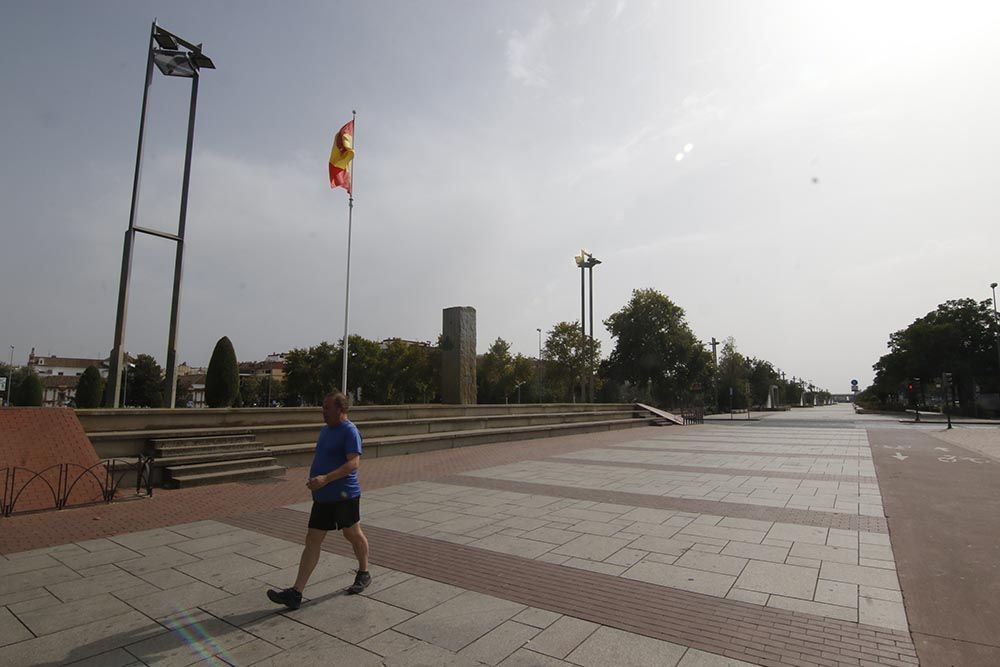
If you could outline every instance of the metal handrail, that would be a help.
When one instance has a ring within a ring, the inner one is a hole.
[[[136,475],[136,496],[153,497],[152,476],[153,456],[140,454],[134,463],[124,459],[106,459],[87,467],[74,463],[52,464],[39,472],[22,466],[9,466],[0,469],[3,484],[0,495],[0,517],[10,517],[15,511],[15,507],[28,487],[40,479],[49,490],[52,500],[51,507],[34,508],[31,512],[52,509],[60,510],[70,506],[70,497],[77,484],[88,475],[97,484],[100,491],[100,499],[73,503],[74,507],[102,502],[113,503],[123,478],[132,470]],[[55,487],[45,475],[55,469],[57,478]],[[18,484],[18,472],[30,475],[25,482]],[[104,476],[99,475],[96,468],[104,468]],[[71,471],[81,471],[70,480]]]

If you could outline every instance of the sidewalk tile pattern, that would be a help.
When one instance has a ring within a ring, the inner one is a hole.
[[[264,587],[286,586],[295,576],[309,503],[296,470],[286,479],[162,493],[150,501],[4,520],[0,561],[0,664],[221,664],[522,665],[916,665],[866,433],[857,429],[698,426],[573,436],[365,461],[363,514],[372,549],[374,584],[360,596],[343,596],[356,564],[346,541],[329,538],[300,611],[281,611],[262,597]]]

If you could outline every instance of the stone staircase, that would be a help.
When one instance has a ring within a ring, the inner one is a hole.
[[[253,433],[186,436],[167,438],[151,438],[149,442],[154,458],[154,479],[158,478],[163,487],[176,488],[277,476],[284,473],[285,467],[278,464],[274,455],[258,443]]]
[[[322,422],[319,407],[306,408],[77,410],[77,414],[99,456],[128,458],[144,452],[155,455],[154,484],[169,486],[185,486],[280,475],[285,467],[309,465]],[[526,404],[461,406],[437,405],[361,406],[350,409],[350,417],[362,433],[366,458],[409,454],[433,450],[679,422],[678,417],[636,404]]]

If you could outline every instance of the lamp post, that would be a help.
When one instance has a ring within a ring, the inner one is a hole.
[[[119,408],[119,393],[124,398],[121,383],[125,327],[134,240],[137,232],[175,241],[176,247],[166,366],[169,408],[175,407],[176,393],[176,337],[183,258],[184,241],[197,96],[201,69],[215,69],[213,61],[202,53],[202,44],[193,44],[158,26],[154,20],[151,26],[143,93],[129,221],[125,235],[115,329],[115,338],[110,360],[108,389],[111,407]],[[176,234],[136,226],[141,174],[146,114],[154,64],[165,75],[192,79],[191,93],[178,229]]]
[[[14,346],[10,344],[10,358],[5,399],[8,407],[12,405],[10,400],[12,389],[12,378],[13,364]]]
[[[541,371],[542,349],[542,332],[541,328],[536,328],[538,335],[538,356],[536,366],[536,397],[539,403],[541,403]]]
[[[581,330],[586,340],[587,334],[586,330],[585,293],[585,281],[584,270],[589,269],[590,273],[589,277],[590,287],[590,340],[593,345],[594,334],[593,315],[593,275],[592,271],[593,267],[603,263],[583,248],[579,255],[575,256],[575,261],[581,270]],[[589,369],[590,377],[589,383],[590,395],[590,402],[594,401],[594,369],[592,365]]]
[[[1000,364],[1000,313],[998,315],[996,295],[997,282],[993,282],[990,286],[992,291],[993,299],[995,321],[997,325],[996,340],[996,344],[998,356],[998,364]],[[998,366],[998,372],[1000,372],[1000,366]]]

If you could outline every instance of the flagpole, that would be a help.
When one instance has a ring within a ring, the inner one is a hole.
[[[348,362],[348,334],[350,290],[350,270],[353,208],[353,188],[355,171],[354,166],[356,159],[356,154],[349,167],[350,171],[349,213],[346,282],[343,351],[341,391],[346,395],[348,394],[347,382]],[[352,110],[352,126],[354,130],[351,139],[351,146],[356,148],[356,110]]]

